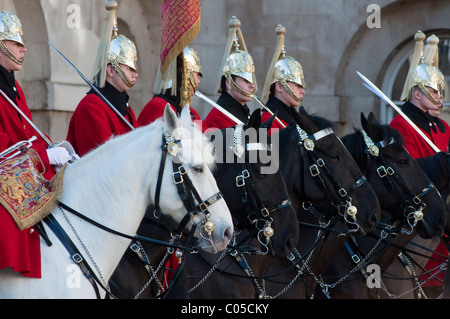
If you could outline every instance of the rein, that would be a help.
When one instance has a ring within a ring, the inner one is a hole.
[[[167,152],[172,156],[173,166],[173,181],[177,186],[178,192],[188,212],[179,224],[174,230],[180,235],[189,221],[198,213],[206,215],[201,227],[202,237],[210,236],[214,229],[214,225],[209,219],[210,214],[208,208],[223,197],[220,191],[203,202],[188,176],[185,169],[182,165],[178,153],[181,148],[180,141],[175,141],[167,131],[163,133],[162,153],[155,197],[155,210],[153,214],[157,219],[164,215],[159,205],[159,200],[162,180]],[[110,297],[114,297],[107,286],[98,277],[86,261],[82,254],[78,249],[62,227],[52,215],[49,215],[43,220],[55,234],[69,253],[73,261],[80,266],[83,273],[94,288],[97,298],[101,298],[98,286],[100,286]],[[190,246],[193,239],[193,235],[196,229],[197,225],[193,224],[190,234],[188,236],[187,245],[182,245],[178,242],[166,242],[138,235],[131,236],[112,229],[105,226],[80,213],[62,202],[58,202],[58,206],[62,209],[73,214],[83,220],[109,233],[135,241],[146,242],[192,253],[196,251],[196,247]],[[195,205],[192,193],[199,204]],[[159,216],[154,215],[157,211]],[[178,273],[174,277],[178,277]]]

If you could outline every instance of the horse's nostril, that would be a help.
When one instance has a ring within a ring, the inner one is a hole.
[[[292,252],[295,247],[297,241],[296,241],[294,237],[296,236],[290,236],[287,241],[285,247],[286,247],[288,251],[287,252],[288,254]]]
[[[231,239],[233,235],[233,231],[232,227],[227,227],[224,232],[224,239],[228,241],[231,240]]]

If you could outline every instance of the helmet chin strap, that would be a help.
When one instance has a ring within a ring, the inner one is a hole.
[[[301,103],[303,99],[304,98],[300,97],[295,93],[284,79],[279,80],[279,81],[282,85],[284,88],[288,93],[296,102]]]
[[[438,108],[442,108],[442,104],[438,101],[430,94],[428,90],[424,85],[420,84],[418,86],[420,89],[427,97],[432,103],[438,106]]]
[[[134,84],[130,82],[124,73],[120,66],[117,62],[118,61],[112,61],[111,64],[118,74],[125,84],[130,88],[131,88],[135,85]]]
[[[16,64],[21,65],[23,64],[23,60],[18,59],[11,51],[7,48],[2,40],[0,40],[0,50],[6,54],[10,59],[16,63]]]
[[[248,97],[253,97],[253,92],[250,92],[246,91],[237,85],[233,79],[232,79],[231,75],[227,73],[226,75],[226,79],[229,81],[230,85],[240,93]]]

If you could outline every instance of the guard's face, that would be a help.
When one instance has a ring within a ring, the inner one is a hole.
[[[280,82],[276,82],[276,97],[282,101],[282,102],[291,107],[296,107],[300,105],[301,101],[299,102],[286,90]],[[298,97],[302,100],[305,93],[305,90],[302,85],[299,84],[294,82],[287,81],[287,83],[292,92]]]
[[[23,61],[24,59],[25,53],[27,50],[25,46],[15,41],[8,40],[4,40],[3,42],[4,44],[11,53],[20,60]],[[22,69],[22,65],[18,64],[15,62],[2,51],[0,49],[0,63],[4,68],[10,72],[16,71],[20,71]]]
[[[438,106],[432,101],[430,99],[425,93],[419,90],[419,102],[421,105],[424,111],[428,112],[431,116],[435,117],[439,116],[442,109],[443,101],[441,96],[438,91],[430,87],[425,87],[427,90],[429,94],[435,101],[439,102]]]
[[[227,81],[227,83],[228,93],[237,101],[243,105],[244,104],[252,101],[252,97],[247,96],[235,88]],[[236,76],[234,80],[237,86],[243,90],[250,93],[254,93],[255,87],[255,85],[249,81],[239,76]]]

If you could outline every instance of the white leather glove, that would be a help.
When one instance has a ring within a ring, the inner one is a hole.
[[[61,147],[54,147],[47,149],[47,153],[49,160],[49,164],[57,166],[61,166],[68,162],[68,161],[72,159],[72,157],[66,149],[67,148]]]

